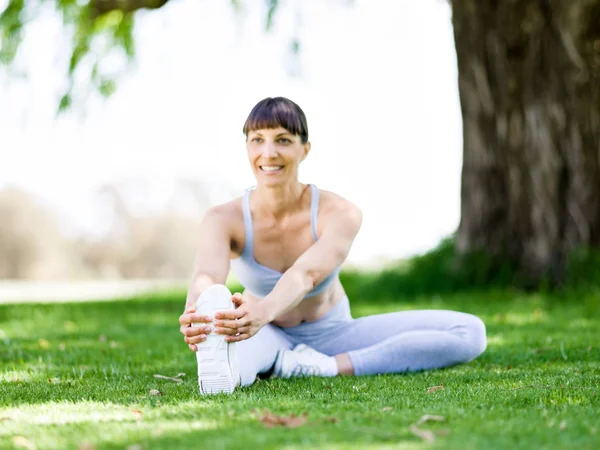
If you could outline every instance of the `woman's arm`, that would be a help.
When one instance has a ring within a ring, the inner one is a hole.
[[[295,308],[310,291],[346,260],[352,245],[362,223],[362,215],[360,209],[348,201],[343,200],[328,212],[322,219],[323,226],[322,235],[315,244],[302,254],[294,264],[284,274],[274,288],[260,303],[270,322],[282,314]]]
[[[231,232],[232,214],[229,209],[231,205],[222,205],[210,209],[205,215],[201,223],[199,233],[199,242],[196,254],[192,279],[187,293],[185,310],[179,319],[181,333],[185,336],[184,340],[192,350],[196,350],[195,344],[201,342],[205,339],[205,329],[201,327],[195,328],[190,327],[191,323],[210,322],[210,318],[195,314],[195,302],[205,289],[214,284],[225,284],[229,271],[232,234]]]
[[[323,228],[322,235],[317,242],[302,254],[294,264],[284,273],[271,292],[259,302],[247,302],[239,294],[235,294],[233,299],[238,308],[233,311],[215,313],[215,323],[217,333],[229,335],[225,338],[229,342],[235,342],[250,338],[260,330],[260,328],[276,319],[280,315],[296,307],[313,288],[345,261],[362,222],[362,212],[352,203],[342,200],[321,217]]]

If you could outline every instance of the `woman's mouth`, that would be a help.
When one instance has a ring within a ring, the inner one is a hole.
[[[259,166],[262,172],[267,173],[274,173],[278,172],[282,170],[284,166],[276,165],[261,165],[263,166]]]

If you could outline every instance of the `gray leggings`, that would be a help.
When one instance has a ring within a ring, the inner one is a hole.
[[[242,385],[251,385],[255,380],[257,375],[269,372],[274,364],[278,351],[283,348],[290,349],[300,343],[304,343],[318,351],[330,356],[347,352],[356,375],[366,375],[407,372],[441,368],[471,361],[486,350],[486,329],[484,323],[477,317],[470,314],[446,310],[420,310],[373,315],[356,319],[352,318],[348,299],[346,297],[318,321],[303,323],[295,327],[283,328],[270,324],[264,327],[254,336],[237,344],[237,349]]]

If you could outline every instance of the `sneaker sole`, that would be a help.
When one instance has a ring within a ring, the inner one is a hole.
[[[236,343],[225,342],[225,335],[213,334],[214,326],[212,322],[208,324],[202,323],[192,324],[192,327],[208,326],[211,330],[204,342],[196,344],[197,350],[196,354],[198,366],[198,379],[200,394],[205,395],[223,393],[232,393],[237,385],[235,369],[236,353]],[[216,311],[234,310],[235,306],[232,301],[232,294],[225,285],[213,285],[206,289],[196,301],[196,313],[214,318]]]

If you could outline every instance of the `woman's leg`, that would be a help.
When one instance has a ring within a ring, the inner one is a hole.
[[[354,319],[338,325],[335,333],[329,332],[306,343],[316,350],[330,356],[335,356],[342,373],[361,375],[406,372],[441,368],[471,361],[481,354],[486,349],[486,331],[484,323],[478,318],[470,314],[445,310],[420,310],[377,315]]]
[[[269,323],[261,329],[257,334],[250,338],[236,343],[236,350],[242,386],[252,385],[255,380],[257,375],[267,373],[272,369],[278,353],[280,349],[291,349],[294,343],[282,332],[280,328]]]

